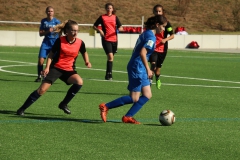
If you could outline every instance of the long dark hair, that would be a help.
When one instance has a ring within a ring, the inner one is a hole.
[[[105,9],[109,8],[108,7],[108,6],[112,6],[113,8],[112,14],[116,14],[116,11],[113,4],[111,3],[106,3],[105,5]]]
[[[157,16],[153,16],[147,19],[147,20],[144,24],[146,29],[155,29],[156,28],[156,24],[159,23],[161,25],[167,22],[167,18],[165,16],[161,15],[155,15]]]
[[[165,15],[165,11],[162,5],[158,4],[154,6],[152,12],[153,10],[153,15],[154,13],[158,7],[161,8],[162,8],[163,14],[164,17]]]

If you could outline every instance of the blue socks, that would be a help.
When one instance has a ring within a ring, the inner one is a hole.
[[[74,84],[69,88],[69,89],[64,99],[61,103],[64,104],[68,104],[78,91],[81,89],[82,85]]]
[[[134,102],[133,101],[131,97],[132,96],[125,96],[121,97],[117,99],[105,104],[108,108],[109,109],[116,108],[122,106],[126,104],[130,104]],[[144,96],[140,96],[138,101],[135,103],[133,105],[130,109],[125,116],[133,117],[142,107],[149,99],[148,98]]]
[[[140,96],[139,100],[133,104],[133,105],[130,109],[125,116],[133,117],[142,107],[149,99],[148,98],[144,96]]]
[[[132,96],[125,96],[121,97],[117,99],[105,104],[108,108],[109,109],[119,107],[125,105],[125,104],[129,104],[133,103],[133,101],[131,97]]]

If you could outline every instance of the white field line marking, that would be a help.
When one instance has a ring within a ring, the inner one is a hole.
[[[230,81],[219,80],[207,79],[198,78],[186,77],[172,76],[162,75],[160,76],[172,78],[185,79],[190,79],[194,80],[207,81],[219,82],[228,83],[233,83],[240,84],[240,82]]]
[[[162,84],[170,86],[179,86],[192,87],[196,87],[211,88],[227,88],[240,89],[240,87],[226,86],[212,86],[200,85],[196,85],[180,84],[164,83],[162,83]],[[128,81],[122,81],[114,80],[110,81],[101,79],[96,79],[86,78],[82,78],[84,79],[96,81],[105,82],[111,82],[124,83],[128,83]],[[155,84],[154,82],[153,84]]]
[[[32,63],[26,62],[17,61],[1,60],[0,58],[0,61],[11,62],[18,63],[22,63],[27,65],[14,65],[0,66],[0,71],[5,72],[18,74],[34,76],[37,74],[32,74],[17,72],[9,71],[1,69],[4,68],[10,67],[23,66],[31,66],[36,65],[36,63]],[[231,83],[240,84],[240,82],[228,81],[219,80],[207,79],[195,78],[189,77],[185,77],[173,76],[161,75],[164,77],[174,78],[187,79],[197,80],[206,81],[223,82],[227,83]],[[164,83],[163,84],[167,85],[190,86],[200,87],[204,87],[223,88],[240,88],[240,87],[222,86],[214,86],[196,85],[180,84],[176,84]],[[100,71],[105,71],[105,69],[97,69],[89,68],[75,67],[78,69],[84,69]],[[114,72],[123,73],[128,73],[125,71],[119,71],[113,70]],[[126,83],[129,81],[120,81],[114,80],[111,82],[122,82]],[[87,80],[102,81],[107,81],[105,80],[93,79],[89,79]]]
[[[228,56],[218,57],[210,57],[194,56],[177,56],[169,55],[166,57],[173,58],[194,58],[209,59],[221,59],[225,58],[227,59],[232,58],[230,59],[235,58],[240,58],[240,56],[236,56],[236,54],[229,54]],[[38,52],[31,53],[31,52],[28,53],[24,52],[26,53],[20,52],[0,52],[1,53],[17,54],[34,54],[38,55]],[[129,55],[123,55],[120,53],[116,54],[115,56],[125,57],[125,56],[129,57],[131,56],[131,52],[129,52]],[[103,57],[107,56],[105,54],[99,55],[92,54],[89,56],[94,57]]]

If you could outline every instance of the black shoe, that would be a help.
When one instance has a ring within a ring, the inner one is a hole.
[[[112,80],[112,73],[110,72],[108,72],[105,77],[105,80]]]
[[[24,110],[18,109],[16,113],[16,114],[20,116],[24,116]]]
[[[63,113],[70,114],[71,114],[71,112],[66,104],[64,104],[60,103],[59,105],[59,109],[63,110],[65,112]]]
[[[38,77],[35,81],[36,82],[41,82],[41,78]]]
[[[110,77],[105,76],[105,80],[112,80],[112,78],[108,78]]]

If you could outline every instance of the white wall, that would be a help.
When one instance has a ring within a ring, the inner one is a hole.
[[[169,49],[183,49],[192,41],[197,41],[201,49],[239,49],[240,47],[240,35],[175,35],[175,37],[173,40],[169,41]],[[39,36],[38,32],[20,31],[0,31],[0,46],[40,46],[43,38]],[[91,36],[87,33],[79,33],[78,36],[80,38],[85,42],[87,48],[102,48],[101,42],[101,38],[99,34],[95,34],[95,36]],[[119,34],[118,37],[119,41],[118,44],[118,48],[133,48],[139,35],[140,34]]]

